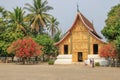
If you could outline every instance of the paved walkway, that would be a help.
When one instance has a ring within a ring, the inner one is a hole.
[[[34,65],[24,65],[8,64],[0,64],[0,80],[120,80],[120,68],[103,67],[99,67],[91,68],[90,66],[86,66],[78,64],[70,65],[55,65],[51,66],[46,64]]]

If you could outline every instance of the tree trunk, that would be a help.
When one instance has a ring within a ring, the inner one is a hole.
[[[113,57],[112,62],[112,67],[115,67],[115,59]]]
[[[44,54],[43,55],[43,63],[45,61]]]
[[[38,61],[38,56],[35,56],[35,62],[37,65]]]
[[[25,64],[25,57],[23,57],[22,60],[23,64]]]

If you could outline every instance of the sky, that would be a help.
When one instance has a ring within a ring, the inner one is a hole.
[[[112,7],[118,4],[120,4],[120,0],[46,0],[48,1],[48,5],[52,6],[54,9],[51,11],[48,12],[53,15],[53,16],[57,18],[60,23],[59,26],[62,31],[62,33],[65,33],[72,25],[75,19],[77,12],[77,4],[79,5],[79,9],[82,14],[91,22],[93,22],[95,30],[96,30],[99,35],[103,37],[101,33],[101,30],[104,28],[105,24],[105,20],[107,19],[107,15],[109,11],[110,11]],[[25,7],[25,3],[33,4],[33,0],[0,0],[0,6],[1,6],[10,11],[13,11],[13,7],[14,8],[17,6],[21,7]]]

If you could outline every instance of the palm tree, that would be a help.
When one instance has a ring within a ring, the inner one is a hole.
[[[62,37],[61,32],[62,34],[62,30],[57,30],[59,31],[55,34],[53,40],[54,38],[54,42],[58,42],[61,38]]]
[[[11,25],[15,26],[15,31],[22,30],[25,34],[26,32],[24,25],[24,19],[25,11],[22,10],[24,9],[17,7],[14,9],[14,12],[9,12],[9,17]]]
[[[54,35],[58,30],[58,25],[59,23],[56,18],[52,17],[49,22],[48,27],[49,25],[48,29],[51,33],[52,39]]]
[[[52,7],[47,5],[48,4],[47,0],[44,1],[40,0],[34,0],[34,1],[33,5],[27,3],[26,6],[28,6],[24,8],[26,9],[30,12],[32,13],[28,14],[27,19],[26,17],[27,22],[29,19],[31,28],[31,30],[37,29],[35,30],[39,33],[43,31],[43,27],[47,25],[46,24],[50,18],[51,15],[46,13],[49,12],[47,11],[54,9]]]
[[[0,5],[0,33],[4,32],[5,28],[6,30],[7,25],[7,21],[8,11],[7,11],[2,7]]]
[[[8,11],[7,11],[2,7],[0,5],[0,14],[2,18],[6,18],[7,14],[8,16]]]

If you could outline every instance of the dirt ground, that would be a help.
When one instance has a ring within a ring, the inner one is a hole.
[[[64,65],[49,65],[45,64],[33,65],[22,65],[14,64],[10,64],[6,63],[8,64],[0,64],[0,80],[120,80],[120,68],[104,67],[97,67],[93,68],[89,66],[85,66],[80,64]]]

